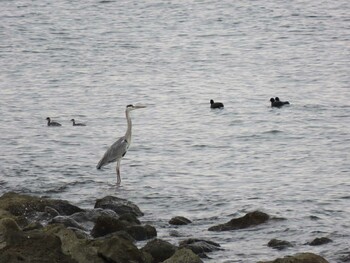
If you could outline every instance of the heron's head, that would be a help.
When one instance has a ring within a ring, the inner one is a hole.
[[[126,108],[129,112],[130,111],[141,108],[146,108],[146,106],[140,105],[134,105],[130,104],[126,106]]]
[[[275,100],[274,98],[271,98],[270,101],[271,102],[273,103]]]

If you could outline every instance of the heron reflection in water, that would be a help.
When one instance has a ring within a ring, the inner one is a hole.
[[[116,142],[111,145],[97,165],[96,168],[98,169],[113,162],[117,162],[116,168],[117,178],[117,185],[120,185],[121,181],[120,172],[120,164],[121,160],[125,155],[129,148],[131,142],[132,130],[132,124],[130,114],[131,111],[137,109],[141,108],[145,108],[147,106],[133,105],[127,105],[126,108],[125,112],[127,121],[127,130],[124,136],[120,137]]]

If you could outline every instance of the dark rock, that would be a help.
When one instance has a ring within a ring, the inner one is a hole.
[[[113,233],[106,236],[106,238],[109,238],[115,236],[122,237],[120,238],[126,239],[133,243],[136,241],[130,234],[123,230],[122,231],[118,231]]]
[[[178,250],[170,257],[170,258],[162,262],[165,263],[201,263],[203,262],[200,258],[199,256],[192,252],[192,250],[186,248],[182,248]]]
[[[211,241],[198,239],[190,238],[191,239],[184,240],[179,243],[179,247],[184,247],[190,249],[196,254],[201,256],[202,257],[206,257],[205,253],[208,252],[212,252],[214,251],[221,250],[221,248],[219,244]]]
[[[312,241],[309,243],[307,244],[311,246],[316,246],[326,244],[332,242],[332,240],[326,237],[322,237],[320,238],[316,238]]]
[[[119,217],[116,212],[113,211],[109,209],[95,208],[97,209],[93,209],[75,213],[69,217],[80,223],[82,223],[91,222],[96,223],[97,219],[101,216],[107,216],[112,217],[118,219]]]
[[[184,217],[180,216],[175,216],[177,217],[172,217],[174,218],[170,219],[169,224],[174,225],[186,225],[192,223],[190,220]]]
[[[280,250],[282,250],[289,247],[293,247],[293,246],[290,242],[282,240],[275,239],[271,239],[268,243],[267,245],[272,248]]]
[[[43,225],[41,223],[37,222],[33,222],[29,224],[23,228],[23,231],[28,231],[36,229],[42,229],[43,227]]]
[[[133,225],[135,226],[131,226],[127,227],[126,232],[131,235],[134,239],[138,241],[145,240],[152,238],[157,236],[157,232],[155,228],[153,226],[147,225],[143,226],[139,225]]]
[[[153,258],[155,263],[162,262],[167,259],[171,257],[175,252],[177,250],[176,246],[173,245],[166,241],[159,239],[155,239],[150,241],[142,248],[142,251],[149,253]]]
[[[270,219],[269,215],[265,213],[259,211],[255,211],[253,212],[247,213],[245,216],[238,218],[233,219],[226,223],[213,226],[208,229],[210,231],[227,231],[246,228],[258,225],[264,223]]]
[[[55,210],[62,215],[69,215],[83,210],[76,206],[72,205],[66,201],[62,200],[49,199],[26,195],[11,192],[7,193],[0,197],[0,208],[10,212],[12,214],[17,216],[20,215],[29,215],[34,212],[45,212],[45,207],[50,207]]]
[[[134,225],[140,225],[141,223],[134,214],[128,213],[124,214],[123,213],[120,217],[120,220],[122,220],[126,221],[131,224]]]
[[[279,258],[275,260],[271,261],[260,261],[257,263],[330,263],[322,257],[318,255],[311,253],[299,253],[292,256],[287,256],[283,258]]]
[[[79,235],[76,231],[72,229],[68,229],[62,225],[50,225],[45,229],[46,233],[51,234],[56,236],[60,239],[62,251],[67,255],[74,259],[77,263],[106,263],[103,259],[98,256],[97,251],[102,242],[98,240],[94,241],[95,240],[89,240]]]
[[[71,218],[80,224],[86,229],[87,229],[91,230],[94,226],[97,220],[100,216],[106,216],[118,219],[119,217],[115,212],[109,209],[103,210],[102,208],[98,208],[96,209],[88,210],[76,213],[75,213],[69,217]]]
[[[3,247],[9,246],[17,243],[19,239],[24,239],[24,235],[20,228],[16,222],[16,221],[10,218],[4,218],[0,220],[0,237],[2,237],[2,239],[0,239],[0,246]]]
[[[91,232],[91,235],[96,238],[97,237],[105,236],[106,235],[117,231],[126,230],[126,229],[130,224],[125,221],[111,217],[107,216],[101,216],[97,219],[96,223]]]
[[[107,196],[105,197],[97,200],[95,204],[95,208],[97,208],[110,209],[114,211],[119,215],[125,214],[127,213],[131,213],[137,216],[143,216],[143,214],[137,205],[125,199],[120,198],[112,196]]]
[[[6,246],[0,246],[0,263],[19,262],[32,262],[49,263],[53,262],[72,263],[77,263],[69,256],[64,254],[61,247],[61,241],[57,236],[41,231],[36,230],[24,232],[20,230],[12,219],[2,219],[0,225],[0,231],[4,236],[4,241],[6,242]]]
[[[142,263],[146,261],[143,254],[133,243],[128,240],[124,239],[120,237],[113,237],[108,239],[99,247],[98,251],[98,255],[102,258],[108,262],[112,262],[125,263],[135,262]]]
[[[52,217],[54,217],[59,216],[59,212],[55,209],[51,207],[47,206],[44,208],[44,212],[51,216]]]

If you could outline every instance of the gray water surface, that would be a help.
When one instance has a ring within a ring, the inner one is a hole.
[[[64,199],[84,208],[92,208],[96,199],[110,194],[134,201],[145,213],[142,221],[152,223],[158,230],[158,236],[175,244],[180,240],[190,237],[205,238],[220,243],[224,250],[210,254],[206,262],[255,262],[307,251],[322,255],[330,262],[338,262],[342,255],[349,253],[350,238],[350,177],[350,124],[350,2],[345,0],[335,1],[147,1],[52,1],[0,1],[0,165],[0,194],[11,191]],[[114,163],[99,171],[94,168],[105,150],[126,131],[125,105],[141,103],[148,107],[133,112],[133,142],[121,165],[122,185],[117,189]],[[207,231],[208,227],[255,210],[261,210],[273,216],[287,219],[240,231],[216,233]],[[166,222],[175,215],[187,216],[194,223],[177,229],[183,237],[170,237],[169,232],[175,229]],[[266,246],[272,237],[292,242],[295,246],[285,251],[276,251]],[[280,109],[270,108],[269,98],[276,96],[290,101],[291,105]],[[334,242],[318,247],[311,247],[304,244],[322,235],[331,238]],[[209,110],[209,99],[224,102],[224,110]],[[47,127],[45,118],[49,116],[62,124],[59,128]],[[71,127],[70,118],[86,123],[86,127]]]

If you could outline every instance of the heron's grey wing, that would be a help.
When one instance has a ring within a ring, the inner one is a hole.
[[[111,145],[97,165],[96,168],[99,169],[102,167],[123,157],[128,149],[129,145],[130,144],[126,141],[124,136]]]

